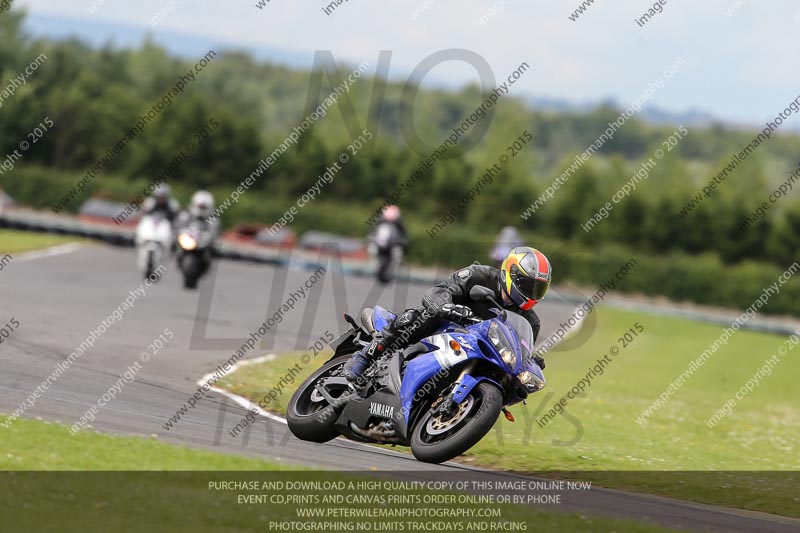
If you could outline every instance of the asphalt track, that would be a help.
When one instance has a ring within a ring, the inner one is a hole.
[[[146,347],[168,327],[175,337],[139,371],[134,382],[126,385],[114,400],[98,413],[93,428],[115,434],[156,435],[165,441],[328,469],[418,472],[472,472],[489,480],[520,477],[514,474],[485,472],[452,463],[436,466],[419,463],[409,455],[338,439],[323,446],[299,441],[290,435],[285,425],[265,419],[246,437],[231,438],[226,432],[244,416],[244,410],[217,394],[202,400],[169,431],[162,426],[197,388],[196,379],[218,367],[285,300],[308,279],[311,272],[223,260],[198,293],[182,291],[178,273],[172,267],[160,282],[152,287],[47,391],[25,415],[72,424],[111,387]],[[0,348],[0,412],[10,413],[113,311],[140,285],[132,250],[91,246],[60,255],[14,260],[0,274],[0,298],[5,304],[1,324],[14,316],[21,327]],[[340,314],[345,308],[356,314],[361,305],[379,303],[395,309],[418,303],[426,287],[419,284],[396,284],[384,289],[369,279],[341,275],[331,270],[248,357],[289,350],[305,349],[327,329],[337,335],[345,326]],[[549,510],[644,520],[666,526],[699,531],[798,531],[800,521],[594,487],[588,492],[564,494],[562,504]],[[573,311],[569,304],[551,301],[540,307],[544,336]]]

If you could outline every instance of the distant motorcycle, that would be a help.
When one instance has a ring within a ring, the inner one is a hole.
[[[157,277],[156,272],[164,263],[171,251],[173,243],[173,232],[171,223],[166,217],[159,213],[144,215],[137,226],[135,242],[137,249],[137,260],[139,268],[145,278]]]
[[[376,273],[377,280],[381,283],[386,284],[395,279],[404,255],[404,248],[405,244],[397,228],[394,224],[387,222],[380,222],[370,238],[369,250],[370,254],[378,261],[378,267]]]
[[[469,293],[474,300],[487,300],[497,307],[491,319],[466,319],[464,324],[446,322],[436,333],[397,353],[383,355],[368,368],[360,382],[352,383],[342,375],[343,366],[352,353],[367,343],[374,332],[382,330],[395,315],[380,307],[362,310],[360,326],[351,316],[344,315],[352,327],[333,344],[335,351],[333,357],[307,379],[292,396],[287,407],[287,423],[291,432],[300,439],[315,442],[326,442],[340,435],[363,442],[410,446],[415,457],[422,462],[438,463],[449,460],[467,451],[490,431],[502,411],[513,422],[513,417],[506,407],[524,401],[528,395],[544,388],[546,379],[533,357],[533,331],[528,321],[518,314],[501,310],[492,299],[494,292],[486,287],[475,286]]]
[[[199,280],[209,269],[213,254],[213,235],[210,229],[200,221],[194,220],[178,231],[178,238],[177,263],[183,275],[184,288],[191,289],[196,288]]]

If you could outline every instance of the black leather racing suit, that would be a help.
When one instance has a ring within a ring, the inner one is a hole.
[[[473,301],[469,295],[470,289],[475,285],[487,287],[495,292],[494,300],[503,306],[501,282],[501,271],[494,267],[477,264],[473,264],[452,274],[449,278],[428,290],[424,296],[422,306],[410,309],[401,314],[382,331],[384,348],[393,351],[402,349],[436,332],[440,327],[444,319],[440,312],[442,306],[449,303],[467,306],[480,318],[487,319],[496,316],[488,310],[494,305],[485,301]],[[540,321],[533,309],[524,311],[513,305],[503,307],[519,314],[530,322],[535,340],[539,337]]]

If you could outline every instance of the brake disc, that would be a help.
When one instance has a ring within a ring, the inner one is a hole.
[[[451,416],[443,420],[443,413],[429,419],[426,425],[426,430],[429,435],[438,435],[447,432],[463,420],[469,414],[474,403],[474,399],[471,395],[458,405],[458,410]]]

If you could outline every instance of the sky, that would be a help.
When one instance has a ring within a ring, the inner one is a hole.
[[[559,99],[578,105],[611,99],[626,107],[680,57],[686,62],[655,94],[650,105],[673,112],[701,111],[732,124],[758,125],[772,119],[800,94],[800,4],[789,0],[662,0],[663,10],[641,27],[635,22],[656,2],[625,0],[596,0],[574,21],[569,18],[582,0],[346,0],[328,15],[322,9],[332,1],[252,0],[136,0],[15,0],[14,5],[23,7],[41,20],[34,27],[37,32],[48,31],[54,20],[71,20],[78,33],[89,39],[119,31],[119,25],[148,29],[163,41],[182,36],[244,48],[267,50],[267,56],[286,57],[311,66],[315,50],[331,50],[335,59],[356,64],[367,59],[374,67],[380,50],[392,50],[391,77],[404,80],[425,57],[445,49],[460,48],[474,51],[486,60],[499,81],[525,61],[533,67],[513,88],[515,96]],[[450,61],[435,68],[424,80],[431,83],[458,86],[479,81],[475,68],[463,62]],[[800,120],[796,116],[785,123],[792,129],[800,128]],[[156,26],[149,24],[161,13]]]

